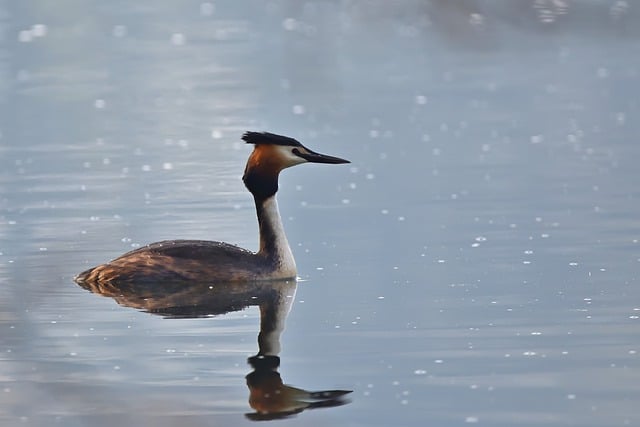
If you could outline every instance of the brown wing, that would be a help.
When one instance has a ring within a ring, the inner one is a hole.
[[[223,258],[230,258],[235,259],[255,255],[250,251],[237,246],[222,242],[201,240],[168,240],[150,244],[126,253],[114,260],[115,261],[142,253],[149,254],[156,254],[185,259],[208,261],[212,259]]]

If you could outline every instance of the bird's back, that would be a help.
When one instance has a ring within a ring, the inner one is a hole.
[[[85,284],[144,283],[185,280],[203,282],[227,282],[260,280],[270,271],[270,261],[266,258],[237,246],[221,242],[197,240],[170,240],[155,243],[133,250],[111,261],[80,273],[76,278],[76,282]]]

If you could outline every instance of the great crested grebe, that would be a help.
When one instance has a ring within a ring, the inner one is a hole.
[[[74,280],[79,283],[91,283],[106,285],[116,285],[120,283],[150,283],[162,281],[177,281],[228,282],[295,278],[297,273],[295,261],[286,237],[276,201],[279,174],[283,169],[306,162],[336,164],[349,163],[348,160],[317,153],[305,147],[296,139],[265,132],[246,132],[241,139],[255,146],[247,162],[243,177],[244,184],[254,197],[258,219],[260,239],[259,250],[255,253],[237,246],[221,242],[197,240],[172,240],[153,243],[127,253],[109,262],[80,273]]]

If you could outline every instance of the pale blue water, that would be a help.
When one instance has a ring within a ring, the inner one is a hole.
[[[301,277],[281,341],[281,376],[285,383],[310,390],[351,389],[350,404],[306,411],[275,424],[373,426],[471,425],[526,426],[637,426],[640,375],[639,196],[640,15],[634,2],[482,2],[303,2],[64,2],[26,1],[0,4],[0,423],[4,426],[101,426],[114,425],[195,426],[252,424],[245,377],[251,370],[246,359],[258,351],[259,312],[256,307],[214,318],[168,319],[131,308],[83,290],[72,282],[73,275],[144,243],[173,238],[224,240],[255,250],[257,230],[253,204],[240,179],[250,149],[239,141],[244,130],[266,130],[296,137],[314,150],[351,159],[352,165],[305,165],[283,172],[278,200]]]

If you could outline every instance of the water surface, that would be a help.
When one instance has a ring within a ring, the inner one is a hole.
[[[632,2],[402,2],[218,2],[65,2],[54,7],[41,0],[0,5],[0,421],[7,426],[193,425],[251,425],[246,377],[252,370],[246,359],[258,352],[259,308],[200,318],[164,318],[83,290],[71,280],[76,273],[148,242],[175,238],[224,240],[255,250],[257,231],[253,204],[240,179],[249,148],[238,139],[245,130],[266,130],[296,137],[313,149],[352,160],[348,166],[306,165],[282,172],[279,204],[301,277],[280,343],[280,374],[285,383],[310,390],[353,389],[348,405],[306,411],[277,424],[375,426],[467,425],[610,426],[638,424],[640,325],[638,185],[640,71],[639,14]]]

